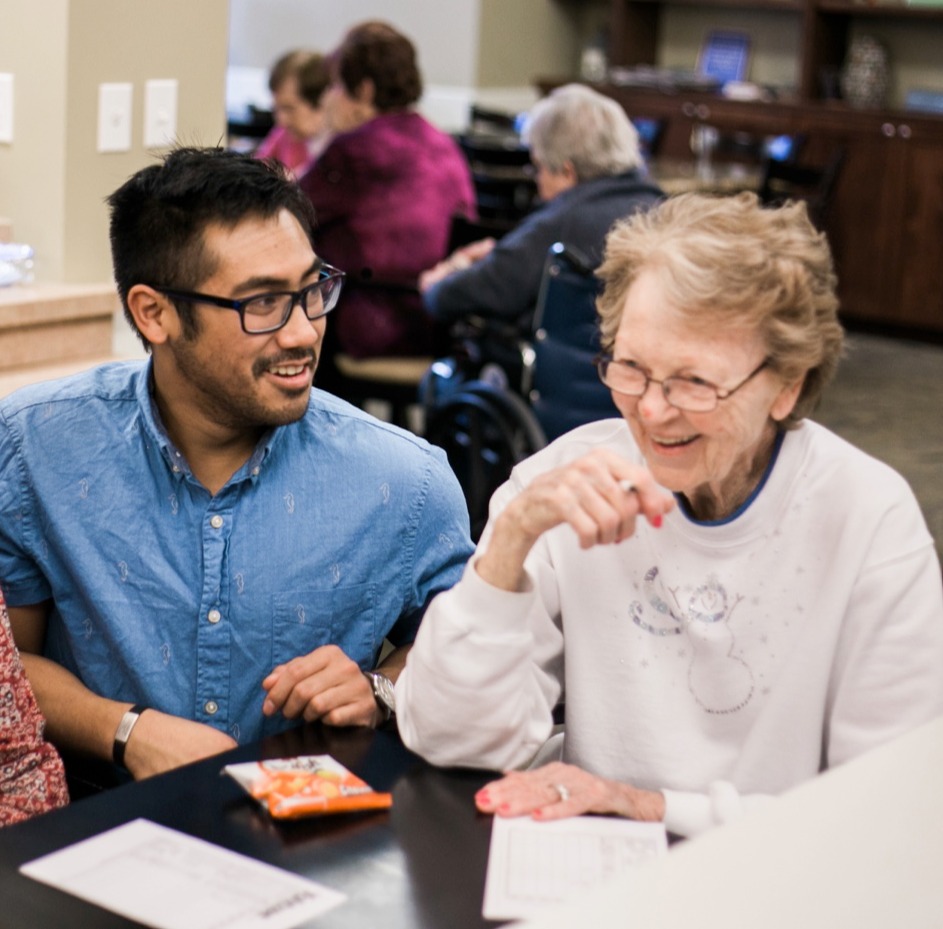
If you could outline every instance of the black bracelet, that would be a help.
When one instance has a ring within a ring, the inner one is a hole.
[[[150,708],[144,705],[136,704],[126,712],[122,718],[116,731],[113,743],[113,757],[114,765],[124,768],[124,757],[128,739],[141,714]]]

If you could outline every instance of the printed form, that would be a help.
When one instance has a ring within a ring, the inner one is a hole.
[[[25,875],[155,929],[279,929],[290,929],[328,910],[347,898],[342,894],[294,874],[141,818],[22,865],[20,870]]]
[[[528,817],[506,818],[496,816],[493,822],[482,915],[488,919],[518,919],[533,916],[549,905],[560,903],[667,851],[667,838],[664,823],[645,823],[613,818],[585,816],[541,823]]]

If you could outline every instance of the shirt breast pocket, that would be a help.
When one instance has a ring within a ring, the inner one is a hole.
[[[279,665],[326,645],[333,644],[339,646],[345,654],[364,668],[373,667],[381,644],[377,632],[375,586],[370,584],[322,589],[302,589],[282,592],[274,598],[273,627],[274,664]]]

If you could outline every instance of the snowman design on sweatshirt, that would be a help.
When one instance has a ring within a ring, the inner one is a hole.
[[[661,638],[683,634],[691,648],[687,672],[688,689],[699,706],[708,714],[725,714],[737,712],[749,703],[755,692],[754,674],[745,660],[736,653],[736,639],[730,621],[743,597],[728,592],[715,575],[710,575],[700,584],[668,587],[661,578],[658,567],[651,567],[644,576],[645,603],[638,599],[630,604],[630,612],[634,624],[649,634]]]

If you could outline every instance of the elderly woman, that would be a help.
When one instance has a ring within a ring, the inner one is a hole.
[[[493,499],[490,522],[460,584],[433,601],[396,691],[400,730],[405,743],[434,762],[510,770],[528,763],[551,733],[553,707],[565,696],[564,760],[491,782],[476,798],[480,810],[549,819],[595,811],[663,822],[682,836],[726,820],[759,795],[776,794],[943,713],[943,599],[940,564],[917,502],[901,476],[808,419],[835,367],[842,347],[832,262],[825,238],[812,227],[803,204],[766,211],[750,193],[733,198],[678,197],[618,225],[608,238],[599,306],[604,354],[598,368],[623,418],[581,426],[520,465]]]
[[[273,159],[281,163],[296,177],[306,172],[330,139],[322,99],[330,81],[328,65],[323,55],[296,49],[280,57],[270,72],[269,87],[273,96],[275,126],[254,152],[254,156],[261,159]]]
[[[612,100],[583,85],[565,85],[537,103],[531,111],[524,136],[530,147],[539,194],[545,203],[496,244],[489,239],[463,247],[419,278],[427,311],[440,321],[451,322],[472,315],[515,323],[521,330],[529,331],[548,248],[559,240],[582,255],[593,268],[600,263],[606,234],[616,220],[653,205],[662,197],[661,191],[643,176],[638,134],[622,108]]]
[[[338,134],[300,182],[316,208],[318,223],[316,234],[318,255],[347,272],[348,292],[337,311],[332,331],[341,349],[356,357],[430,354],[434,349],[434,328],[425,314],[415,285],[420,272],[446,255],[453,214],[474,215],[474,193],[469,168],[456,143],[413,110],[423,90],[413,43],[387,24],[372,21],[351,28],[332,57],[333,78],[325,102],[331,127]]]

